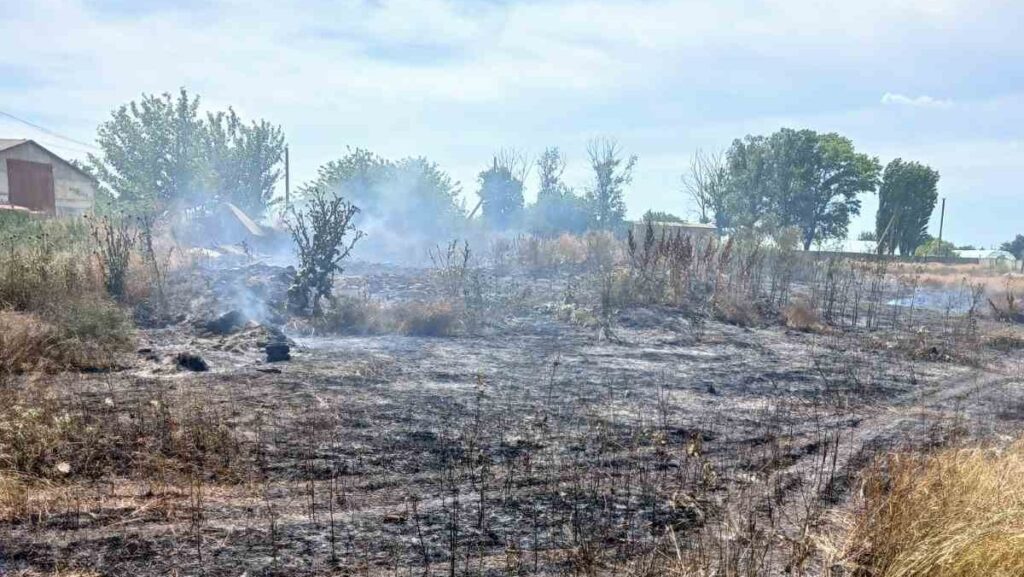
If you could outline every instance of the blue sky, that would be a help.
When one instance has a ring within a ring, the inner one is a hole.
[[[472,194],[476,175],[496,150],[513,146],[536,157],[546,146],[559,145],[569,156],[568,182],[580,189],[588,182],[583,149],[592,136],[612,136],[640,159],[626,200],[634,217],[650,207],[688,215],[692,210],[678,182],[694,149],[725,149],[733,138],[789,127],[838,132],[852,138],[859,149],[887,162],[897,156],[927,163],[941,172],[940,194],[948,198],[946,239],[990,247],[1024,230],[1024,51],[1024,2],[972,0],[738,1],[693,2],[646,0],[500,2],[427,0],[329,2],[221,1],[25,0],[0,11],[0,109],[88,143],[112,108],[143,93],[174,91],[181,86],[201,95],[207,108],[234,106],[241,114],[282,124],[292,148],[293,183],[313,176],[317,166],[344,153],[346,145],[366,147],[386,156],[424,155],[440,163]],[[0,137],[33,137],[66,156],[82,156],[84,149],[0,117]],[[863,215],[853,223],[851,234],[872,228],[876,200],[865,196]]]

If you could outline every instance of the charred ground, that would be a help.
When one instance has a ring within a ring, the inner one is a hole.
[[[430,269],[357,265],[336,284],[350,311],[332,326],[288,320],[278,305],[290,271],[265,265],[215,266],[186,272],[181,318],[163,327],[140,330],[137,354],[126,356],[116,371],[52,375],[18,383],[19,394],[41,398],[42,419],[65,419],[86,431],[55,443],[5,489],[3,571],[79,570],[111,575],[530,574],[838,574],[844,561],[837,519],[857,486],[859,471],[879,454],[898,447],[931,447],[1018,434],[1024,403],[1017,336],[981,317],[954,343],[963,315],[888,305],[880,314],[892,321],[867,328],[864,321],[796,323],[762,313],[755,322],[658,303],[607,304],[602,274],[571,267],[546,271],[494,263],[460,279],[461,304],[452,305],[450,270],[437,263]],[[216,335],[205,324],[249,295],[266,304],[260,319]],[[281,329],[291,341],[291,361],[265,363],[264,347]],[[176,360],[183,351],[203,358],[209,371],[185,371]],[[795,280],[793,291],[813,300],[821,276]],[[416,336],[422,327],[441,328],[439,336]],[[1011,345],[989,338],[998,331]]]

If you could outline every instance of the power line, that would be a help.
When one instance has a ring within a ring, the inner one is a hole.
[[[41,131],[45,133],[63,140],[87,147],[94,150],[99,150],[95,145],[88,143],[69,137],[63,135],[59,133],[24,119],[18,117],[2,110],[0,110],[0,115],[8,118]]]

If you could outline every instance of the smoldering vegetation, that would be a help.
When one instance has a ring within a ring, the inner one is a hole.
[[[6,371],[0,432],[5,570],[17,575],[78,572],[102,574],[569,574],[702,575],[855,574],[879,559],[867,524],[881,493],[860,493],[861,471],[892,451],[925,451],[1017,434],[1019,425],[1021,328],[994,316],[986,300],[1001,298],[958,270],[941,287],[922,270],[884,260],[817,259],[778,239],[658,234],[650,224],[624,236],[599,231],[551,238],[498,235],[479,248],[462,239],[426,247],[426,265],[407,266],[344,262],[315,314],[309,301],[295,309],[296,268],[271,264],[254,255],[204,258],[156,230],[152,262],[142,239],[144,223],[104,221],[76,233],[94,258],[54,258],[50,267],[81,265],[78,298],[131,311],[142,328],[126,343],[110,342],[108,363],[38,371],[22,365]],[[290,341],[292,361],[268,364],[264,349],[281,332]],[[49,309],[25,300],[10,314],[52,319]],[[202,358],[206,372],[181,362],[182,353]],[[941,289],[941,307],[917,297]],[[259,301],[258,316],[237,304]]]
[[[906,254],[933,243],[911,224],[880,217],[879,251],[858,258],[806,250],[819,241],[845,235],[860,192],[874,190],[881,166],[838,135],[786,130],[736,141],[725,154],[697,154],[685,186],[698,205],[703,228],[650,210],[640,223],[626,222],[623,194],[638,163],[613,140],[595,139],[585,149],[593,180],[580,192],[563,182],[564,156],[550,147],[533,163],[516,150],[496,153],[478,177],[477,205],[463,205],[460,185],[426,158],[388,159],[353,148],[282,202],[274,194],[285,144],[280,130],[262,121],[245,123],[230,111],[199,116],[198,100],[184,91],[120,107],[100,129],[101,155],[88,164],[107,188],[95,214],[73,222],[3,215],[0,255],[0,573],[18,575],[667,575],[720,577],[969,575],[977,567],[1013,573],[1021,564],[1018,540],[1020,423],[1024,412],[1021,277],[977,265],[935,263]],[[786,187],[816,171],[786,165],[781,150],[798,143],[809,167],[843,156],[856,170],[821,220],[803,218],[792,199],[822,183]],[[902,163],[892,169],[901,179],[923,174],[933,186],[913,204],[923,216],[938,173]],[[532,166],[538,173],[537,201],[527,204],[522,193]]]

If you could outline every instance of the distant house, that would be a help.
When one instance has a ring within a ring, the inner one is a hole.
[[[712,224],[678,222],[660,221],[654,221],[650,223],[654,231],[656,238],[669,237],[681,234],[697,238],[701,238],[713,236],[717,233],[717,228]],[[637,239],[642,239],[646,233],[648,221],[644,220],[640,220],[632,223],[631,227],[634,235]]]
[[[24,210],[56,216],[73,216],[88,212],[93,208],[97,184],[91,176],[32,140],[20,139],[0,139],[0,207],[9,210]]]

